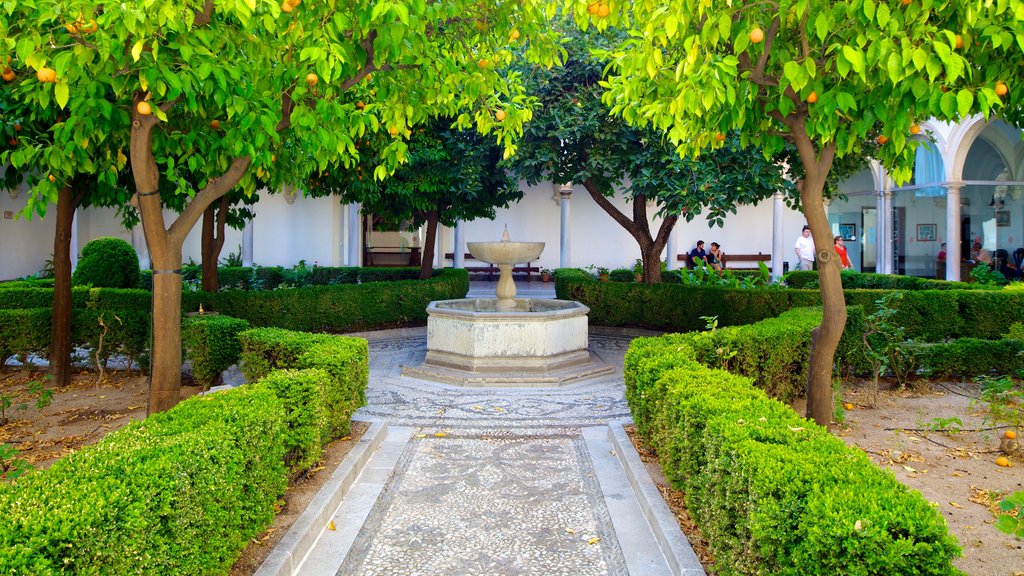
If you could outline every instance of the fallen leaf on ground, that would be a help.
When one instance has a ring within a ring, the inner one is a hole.
[[[333,520],[329,521],[327,528],[330,530],[335,531],[336,529],[335,523],[334,523]]]
[[[588,545],[592,545],[597,543],[600,542],[600,538],[598,537],[594,537],[588,540]]]
[[[963,506],[954,501],[950,501],[949,504],[955,508],[961,509],[964,507]]]

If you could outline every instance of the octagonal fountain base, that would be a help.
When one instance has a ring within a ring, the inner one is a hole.
[[[462,299],[431,302],[428,308],[427,352],[421,366],[403,366],[402,375],[464,386],[554,386],[567,384],[613,372],[614,368],[588,352],[587,307],[575,301],[524,298],[500,301],[496,299]]]

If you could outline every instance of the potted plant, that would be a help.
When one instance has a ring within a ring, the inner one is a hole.
[[[643,282],[643,264],[640,258],[636,259],[634,264],[633,269],[635,280],[637,283]]]
[[[546,269],[541,269],[540,273],[542,282],[549,282],[551,278],[551,271],[552,270],[544,268]]]

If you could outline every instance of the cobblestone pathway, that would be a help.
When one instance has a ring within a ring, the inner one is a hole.
[[[614,374],[558,388],[466,388],[401,377],[401,365],[421,363],[426,351],[425,328],[364,334],[370,345],[370,384],[367,391],[368,403],[354,418],[375,422],[361,442],[365,449],[352,469],[336,471],[337,502],[324,495],[322,510],[307,509],[258,574],[353,575],[525,575],[548,576],[704,574],[625,436],[621,424],[629,420],[622,380],[622,360],[631,338],[624,335],[590,334],[590,352],[616,368]]]

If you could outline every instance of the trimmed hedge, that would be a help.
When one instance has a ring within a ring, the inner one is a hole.
[[[214,293],[193,293],[182,300],[186,310],[195,310],[201,302],[204,309],[247,320],[254,326],[272,326],[307,332],[345,332],[422,324],[426,322],[426,307],[430,301],[460,298],[466,294],[469,286],[468,273],[464,270],[445,269],[429,280],[411,280],[353,285],[317,286],[269,291],[252,291],[232,290]],[[366,275],[375,274],[371,268]],[[391,273],[398,269],[384,269]]]
[[[639,433],[655,447],[669,481],[687,492],[688,506],[709,542],[722,574],[888,574],[959,574],[950,561],[960,553],[941,516],[920,494],[901,485],[890,472],[879,469],[859,450],[849,447],[812,422],[799,417],[787,406],[764,395],[749,379],[697,363],[697,352],[674,336],[634,339],[625,358],[626,395]]]
[[[275,370],[260,380],[260,385],[269,387],[282,402],[284,408],[286,424],[283,440],[286,448],[285,462],[290,472],[294,473],[310,468],[320,460],[323,446],[333,438],[323,436],[327,429],[328,411],[325,401],[325,391],[331,388],[331,375],[320,369],[308,369],[306,370]]]
[[[229,367],[237,363],[241,354],[241,347],[238,337],[239,333],[249,328],[247,321],[220,315],[207,315],[203,314],[184,318],[182,328],[182,344],[191,363],[193,377],[204,389],[208,387]]]
[[[242,370],[248,381],[252,382],[263,378],[273,370],[290,369],[322,369],[330,375],[330,384],[323,392],[326,409],[326,417],[321,436],[325,442],[348,433],[352,413],[366,403],[365,391],[368,381],[368,345],[366,339],[291,331],[277,328],[259,328],[241,332],[238,336],[242,346]]]
[[[598,282],[581,270],[563,269],[556,275],[556,293],[559,298],[580,301],[591,309],[589,316],[591,324],[609,326],[635,326],[670,332],[685,332],[703,329],[706,323],[701,316],[717,316],[720,326],[751,324],[780,314],[788,309],[821,305],[818,290],[771,287],[747,289],[711,287],[694,287],[677,284],[655,284]],[[947,290],[906,291],[893,321],[905,327],[908,338],[936,341],[962,337],[997,338],[1008,330],[1011,324],[1024,320],[1024,291],[996,290]],[[885,290],[845,289],[846,304],[862,306],[866,315],[873,312],[879,299],[890,291]]]
[[[17,310],[8,310],[0,309],[0,367],[3,367],[10,356],[17,355],[23,359],[32,354],[41,355],[45,354],[49,347],[52,316],[52,310],[48,308],[29,308]]]
[[[82,250],[80,258],[72,275],[72,282],[77,285],[90,285],[95,287],[116,288],[136,288],[140,281],[140,272],[138,256],[131,244],[119,238],[111,237],[103,237],[89,241]]]
[[[972,376],[985,375],[1014,375],[1024,369],[1024,340],[1013,339],[988,340],[976,338],[963,338],[945,343],[924,343],[910,342],[904,345],[904,349],[914,360],[920,372],[930,377]]]
[[[991,286],[975,283],[948,281],[893,274],[865,273],[850,271],[841,271],[841,279],[844,289],[922,290],[998,290],[999,286]],[[792,288],[818,288],[818,272],[797,270],[788,273],[783,276],[783,281]]]
[[[226,574],[248,541],[269,525],[287,481],[284,463],[284,408],[268,387],[255,384],[224,393],[189,399],[170,410],[136,422],[56,462],[50,469],[26,476],[0,489],[0,574]]]

